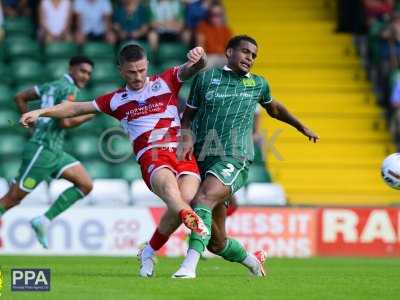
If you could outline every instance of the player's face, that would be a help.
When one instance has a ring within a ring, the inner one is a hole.
[[[228,66],[234,71],[239,74],[247,74],[250,70],[254,63],[257,56],[257,50],[258,52],[257,46],[247,41],[243,41],[235,48],[231,48],[227,50]]]
[[[133,90],[141,90],[144,86],[146,82],[147,72],[148,66],[148,62],[146,58],[133,62],[127,62],[123,63],[120,67],[120,71],[123,78],[127,84],[128,87]]]
[[[91,65],[87,63],[81,63],[70,68],[70,74],[72,78],[73,78],[76,85],[80,88],[84,88],[87,84],[90,79],[92,73],[92,69],[93,69]]]

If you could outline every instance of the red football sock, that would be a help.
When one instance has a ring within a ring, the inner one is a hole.
[[[227,216],[231,216],[237,209],[238,207],[234,205],[230,204],[229,204],[226,210],[226,214]]]
[[[157,228],[154,233],[149,243],[153,250],[157,251],[158,250],[163,246],[165,245],[169,238],[170,237],[160,233],[158,228]]]

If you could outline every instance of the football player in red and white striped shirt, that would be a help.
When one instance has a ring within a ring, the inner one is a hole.
[[[194,197],[200,183],[199,171],[194,157],[178,161],[176,154],[180,129],[180,120],[177,106],[178,102],[178,94],[183,81],[188,79],[200,71],[206,64],[206,56],[202,47],[196,47],[189,51],[187,55],[188,60],[185,64],[168,69],[159,75],[147,77],[148,62],[145,51],[139,45],[127,45],[119,53],[119,70],[126,83],[125,87],[98,97],[94,101],[86,102],[65,102],[59,105],[29,112],[23,115],[20,121],[24,127],[32,126],[39,117],[66,118],[90,113],[103,112],[118,119],[132,142],[133,151],[141,167],[142,175],[149,188],[165,202],[168,208],[159,225],[149,243],[140,253],[141,266],[140,275],[144,277],[149,277],[153,275],[154,265],[154,252],[161,248],[167,241],[169,237],[179,226],[182,222],[190,229],[204,236],[209,236],[208,229],[188,204]]]

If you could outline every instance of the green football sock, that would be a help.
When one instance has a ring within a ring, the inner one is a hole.
[[[52,220],[71,206],[78,200],[84,197],[85,196],[82,191],[80,191],[77,187],[73,186],[64,191],[56,200],[52,205],[47,211],[44,215],[50,220]]]
[[[192,232],[190,236],[189,243],[189,249],[192,249],[200,253],[204,252],[204,251],[207,246],[210,239],[211,235],[209,235],[205,237],[203,237],[198,234],[194,232]],[[205,225],[208,229],[211,234],[212,214],[211,209],[207,206],[199,204],[195,205],[193,209],[202,220]]]
[[[240,263],[244,261],[244,260],[247,256],[247,253],[243,246],[236,240],[231,238],[226,239],[226,244],[223,250],[217,254],[226,260],[232,262],[236,262]]]
[[[6,212],[6,208],[2,207],[4,206],[0,204],[0,217]]]

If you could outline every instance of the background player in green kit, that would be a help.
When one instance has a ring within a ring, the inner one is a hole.
[[[226,211],[224,201],[243,186],[247,180],[248,167],[253,159],[254,153],[252,135],[254,117],[258,102],[264,108],[270,116],[291,125],[311,140],[316,141],[320,138],[299,121],[280,103],[271,97],[269,87],[264,77],[249,73],[251,68],[257,56],[258,47],[256,41],[248,36],[236,36],[231,39],[226,48],[226,54],[229,64],[222,69],[210,69],[197,76],[192,85],[191,91],[182,120],[182,130],[192,129],[193,136],[187,132],[182,132],[182,141],[180,147],[180,158],[192,155],[193,150],[197,159],[203,181],[192,203],[194,210],[203,220],[210,229],[212,223],[212,235],[204,238],[192,232],[189,242],[189,250],[180,268],[172,277],[179,278],[194,278],[197,264],[201,253],[206,249],[229,261],[241,263],[249,269],[254,276],[265,276],[263,265],[265,259],[262,250],[252,254],[248,253],[238,241],[226,237],[225,227]]]
[[[58,178],[63,178],[71,182],[73,186],[65,190],[56,200],[44,215],[34,218],[30,223],[43,247],[48,248],[47,230],[48,226],[53,219],[68,208],[78,200],[82,198],[92,190],[92,180],[83,166],[74,157],[63,151],[65,129],[77,126],[91,119],[95,115],[89,114],[82,116],[60,120],[49,118],[40,118],[37,122],[32,136],[26,144],[22,156],[22,163],[18,174],[7,194],[0,199],[0,217],[9,209],[19,204],[27,194],[33,191],[40,182]],[[82,56],[75,56],[70,59],[69,66],[69,73],[58,80],[33,87],[17,94],[15,100],[22,115],[28,111],[27,102],[40,98],[42,108],[56,105],[65,100],[74,101],[80,88],[84,88],[89,81],[94,64],[89,58]]]

